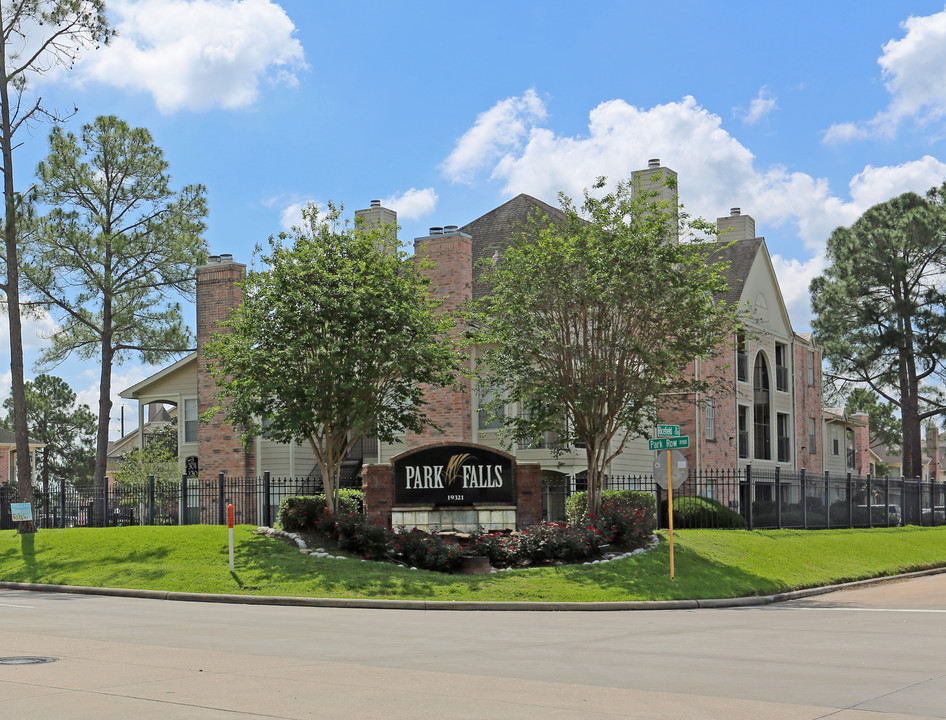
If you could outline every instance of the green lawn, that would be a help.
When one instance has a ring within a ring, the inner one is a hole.
[[[19,536],[13,531],[0,531],[0,580],[7,581],[196,592],[321,597],[515,601],[610,601],[717,598],[767,594],[946,565],[946,528],[904,528],[815,531],[738,531],[682,530],[675,533],[675,582],[669,579],[669,548],[663,533],[659,547],[641,555],[605,564],[526,569],[481,576],[446,575],[373,562],[311,558],[281,542],[254,535],[248,525],[235,528],[235,574],[228,571],[227,528],[214,526],[44,530],[33,536]]]

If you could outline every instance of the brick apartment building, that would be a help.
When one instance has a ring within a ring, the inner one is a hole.
[[[822,416],[821,353],[808,334],[795,333],[791,324],[764,239],[756,236],[754,219],[736,209],[717,221],[724,238],[718,255],[729,262],[727,301],[749,304],[753,320],[711,363],[694,362],[692,372],[722,375],[727,380],[709,395],[687,398],[683,404],[663,412],[662,422],[679,424],[692,441],[685,453],[690,469],[739,469],[746,466],[822,472],[835,457],[833,451],[826,455],[827,429],[832,423],[859,427],[857,419]],[[238,282],[246,268],[228,255],[212,256],[197,272],[197,351],[122,392],[122,397],[139,401],[138,442],[142,442],[146,405],[157,403],[178,407],[181,467],[197,467],[201,481],[211,481],[220,471],[235,477],[257,476],[266,471],[278,477],[313,477],[319,470],[307,444],[281,445],[259,436],[245,443],[239,433],[220,419],[202,423],[199,416],[213,404],[214,386],[202,348],[219,321],[240,301]],[[476,261],[499,254],[509,245],[514,231],[538,210],[554,221],[560,210],[523,193],[464,226],[437,227],[415,241],[415,254],[424,254],[435,263],[428,271],[434,291],[452,308],[485,291],[477,276]],[[553,436],[532,447],[504,447],[499,438],[497,423],[480,411],[479,390],[474,380],[464,379],[458,389],[435,389],[428,393],[431,414],[444,429],[443,433],[405,436],[403,443],[388,445],[364,438],[350,464],[350,472],[357,473],[363,464],[386,463],[407,449],[447,440],[507,450],[519,463],[537,463],[545,474],[576,474],[585,470],[584,450],[573,448],[561,456],[552,455]],[[636,438],[606,471],[611,475],[650,474],[655,454],[647,449],[647,438]],[[356,214],[370,222],[396,223],[396,214],[376,201]],[[634,174],[643,183],[676,174],[653,159],[648,168]],[[867,472],[867,451],[855,450],[857,472]],[[652,184],[674,202],[675,191]]]

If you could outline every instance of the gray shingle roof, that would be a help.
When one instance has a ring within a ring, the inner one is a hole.
[[[530,216],[535,214],[547,215],[551,221],[564,220],[565,216],[561,210],[527,194],[520,194],[510,200],[460,228],[461,232],[471,235],[474,266],[473,297],[478,298],[487,293],[486,287],[478,281],[482,271],[475,264],[483,258],[492,258],[496,252],[501,253],[509,247],[516,232],[526,227]],[[729,270],[725,273],[730,288],[718,298],[730,303],[738,303],[741,298],[743,287],[763,241],[762,237],[731,242],[720,242],[712,259],[717,261],[722,260],[729,264]]]
[[[478,280],[482,270],[475,265],[480,259],[493,257],[496,252],[501,253],[511,245],[512,239],[516,232],[526,227],[531,215],[547,215],[552,220],[564,220],[565,216],[561,210],[531,196],[524,194],[520,194],[510,200],[460,228],[461,232],[471,235],[474,267],[473,297],[478,298],[486,293],[486,288]]]
[[[759,237],[750,239],[744,239],[733,242],[722,242],[718,244],[715,252],[710,256],[713,261],[723,261],[728,263],[729,267],[725,274],[729,286],[727,291],[716,298],[723,300],[728,304],[735,304],[740,301],[746,280],[764,239]]]
[[[15,435],[14,431],[3,428],[0,428],[0,444],[4,444],[15,445]],[[42,444],[32,438],[28,438],[28,442],[33,445]]]

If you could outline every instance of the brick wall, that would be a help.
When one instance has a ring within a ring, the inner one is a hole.
[[[370,464],[363,467],[363,485],[365,514],[369,520],[382,523],[387,526],[391,526],[394,491],[394,479],[393,466],[389,464]]]
[[[853,472],[860,476],[864,476],[868,474],[870,470],[870,459],[869,444],[870,440],[869,417],[867,414],[860,413],[853,415],[851,419],[856,423],[853,428],[854,434],[855,467]]]
[[[8,484],[10,471],[10,450],[6,448],[0,448],[0,485]]]
[[[415,241],[415,254],[418,259],[427,258],[433,265],[421,271],[430,280],[430,291],[432,296],[443,300],[442,311],[454,311],[470,299],[472,286],[472,239],[470,235],[459,232],[419,238]],[[459,388],[443,388],[425,387],[425,399],[428,404],[427,412],[430,418],[441,427],[442,431],[428,430],[421,434],[408,433],[405,444],[410,448],[434,442],[452,441],[459,442],[472,442],[472,404],[471,381],[467,378],[459,378]],[[459,325],[454,331],[459,334],[464,332],[465,328]]]
[[[795,455],[798,469],[805,468],[810,473],[819,473],[823,471],[822,395],[821,390],[822,385],[821,353],[818,348],[810,347],[801,342],[795,342],[793,346],[795,410]],[[816,425],[816,444],[814,450],[809,445],[808,418],[814,418]],[[810,385],[808,381],[808,353],[810,349],[814,354],[814,382]]]
[[[542,484],[541,465],[537,463],[521,463],[516,466],[517,514],[517,524],[520,529],[542,520]]]
[[[212,257],[209,264],[197,269],[197,332],[198,354],[198,412],[202,414],[217,403],[215,396],[216,385],[208,369],[212,359],[205,356],[203,349],[213,333],[219,330],[218,322],[225,319],[231,310],[239,304],[242,298],[242,290],[235,284],[243,278],[246,266],[228,259]],[[219,413],[211,422],[199,422],[198,451],[200,479],[204,483],[214,482],[221,471],[232,477],[256,476],[255,460],[252,443],[246,447],[239,432],[223,421],[223,414]]]

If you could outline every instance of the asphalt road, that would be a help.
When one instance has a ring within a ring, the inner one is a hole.
[[[47,665],[0,665],[0,719],[117,718],[149,719],[260,718],[647,718],[673,720],[684,718],[882,720],[946,718],[946,575],[938,575],[759,607],[637,612],[452,612],[230,605],[0,590],[0,657],[47,656],[58,659]]]

